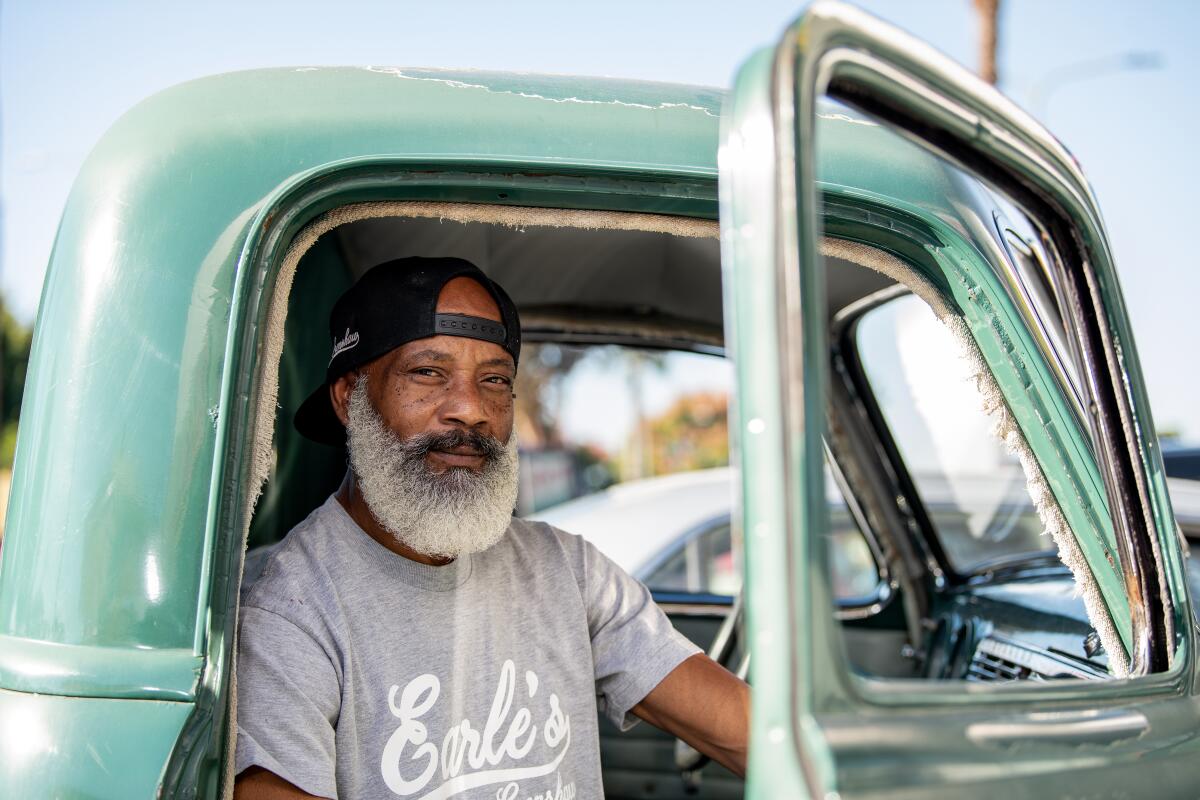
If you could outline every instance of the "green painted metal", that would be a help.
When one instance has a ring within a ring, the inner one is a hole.
[[[755,662],[753,681],[757,692],[753,765],[763,765],[762,774],[751,770],[749,796],[828,791],[833,785],[833,760],[822,738],[812,736],[804,692],[804,674],[842,675],[848,666],[828,657],[840,649],[840,632],[819,622],[833,617],[816,607],[828,593],[823,572],[809,567],[822,563],[819,504],[813,504],[817,518],[800,525],[806,494],[794,491],[807,473],[797,464],[782,468],[784,437],[768,435],[798,403],[781,391],[772,399],[770,390],[798,355],[781,351],[780,342],[805,340],[815,351],[806,354],[803,383],[808,397],[822,397],[820,372],[824,357],[823,331],[789,332],[777,304],[787,289],[777,283],[775,213],[785,214],[786,201],[772,200],[774,144],[770,134],[769,59],[761,53],[745,63],[727,109],[722,157],[725,286],[727,293],[727,342],[732,346],[738,371],[737,445],[743,472],[744,529],[749,572],[748,619],[752,640],[796,652],[796,672],[768,657]],[[963,313],[1051,482],[1073,527],[1099,566],[1096,574],[1120,631],[1128,637],[1129,613],[1121,577],[1108,560],[1116,549],[1095,462],[1063,392],[1037,351],[1024,323],[982,253],[988,245],[982,227],[967,224],[963,217],[990,211],[958,171],[854,113],[819,117],[817,134],[826,224],[848,238],[879,244],[882,229],[894,238],[909,229],[909,258]],[[859,687],[883,705],[967,705],[980,703],[980,696],[959,685]],[[855,153],[880,152],[904,169],[890,173],[889,195],[846,184]],[[808,753],[813,782],[806,788],[800,776],[781,773],[778,765],[797,752]],[[996,696],[996,703],[1044,701],[1044,686],[1038,690]],[[856,689],[844,686],[823,701],[854,696]],[[799,291],[799,297],[822,298],[819,286]],[[808,319],[822,320],[823,310],[808,308]],[[771,610],[789,608],[792,624]],[[811,642],[788,631],[812,630]],[[820,418],[820,409],[808,409],[805,418]],[[1078,697],[1078,690],[1066,686],[1064,697]],[[789,509],[788,496],[801,502]],[[807,436],[819,436],[820,425]]]
[[[1004,257],[984,255],[996,249],[995,230],[982,215],[994,201],[981,192],[978,182],[947,163],[921,153],[909,159],[927,173],[937,174],[942,188],[941,200],[956,198],[953,218],[941,207],[931,216],[929,206],[898,194],[886,197],[860,191],[842,191],[836,198],[824,197],[825,226],[842,238],[894,249],[937,287],[968,324],[1015,417],[1038,460],[1059,505],[1088,560],[1114,622],[1128,650],[1131,636],[1130,609],[1119,565],[1119,553],[1102,480],[1088,434],[1067,399],[1070,390],[1054,374],[1031,334],[1032,317],[1015,303],[991,265]],[[818,155],[828,159],[827,149],[843,152],[866,143],[850,128],[835,136],[821,135]],[[899,150],[916,150],[915,146],[894,136],[890,142]]]
[[[1118,557],[1118,547],[1097,463],[1083,440],[1087,433],[1077,427],[1061,388],[1056,385],[1049,368],[1036,354],[1036,349],[1027,327],[999,285],[996,274],[977,252],[966,251],[957,258],[944,253],[938,254],[951,281],[952,294],[1006,400],[1008,408],[1038,460],[1072,532],[1083,553],[1128,655],[1132,647],[1131,613]]]
[[[977,688],[925,682],[875,681],[851,677],[831,616],[820,605],[827,593],[819,570],[824,519],[813,507],[810,475],[744,495],[748,542],[760,549],[749,557],[755,582],[767,579],[789,612],[809,611],[791,637],[790,693],[778,699],[790,702],[793,730],[775,738],[802,751],[809,793],[827,796],[880,796],[961,797],[964,793],[1018,796],[1135,793],[1145,786],[1144,765],[1153,762],[1172,771],[1160,787],[1166,796],[1184,796],[1194,791],[1200,742],[1196,732],[1200,709],[1189,694],[1193,669],[1189,635],[1182,636],[1173,669],[1125,682],[1070,684],[1034,691],[1022,686]],[[986,155],[1015,165],[1024,178],[1050,183],[1089,246],[1103,251],[1098,272],[1110,271],[1102,229],[1085,183],[1072,164],[1067,176],[1027,164],[1008,144],[1025,136],[1028,123],[966,73],[900,33],[855,10],[838,4],[818,4],[788,30],[774,54],[773,113],[726,134],[723,148],[749,127],[769,146],[768,123],[775,136],[773,171],[756,163],[757,190],[774,192],[774,203],[752,202],[749,184],[737,187],[736,225],[726,232],[732,252],[760,262],[731,278],[746,285],[731,288],[734,301],[765,279],[771,262],[779,266],[773,318],[760,326],[739,319],[737,357],[791,336],[794,352],[779,351],[782,410],[757,397],[755,407],[781,411],[789,428],[777,432],[776,459],[784,467],[813,463],[809,443],[820,434],[823,418],[810,396],[825,397],[819,341],[819,280],[787,283],[791,271],[821,272],[817,252],[818,172],[813,143],[822,143],[814,98],[830,79],[842,97],[887,98],[876,106],[945,137],[946,129]],[[1007,397],[1030,394],[1043,401],[1054,398],[1047,377],[1027,361],[1037,353],[1032,337],[1010,335],[1021,326],[995,281],[983,281],[987,267],[960,218],[938,234],[950,247],[930,249],[928,261],[942,270],[942,291],[963,310]],[[1071,464],[1072,437],[1039,429],[1071,417],[1066,407],[1053,409],[1044,402],[1021,410],[1022,423],[1043,464]],[[784,531],[791,548],[775,544],[773,565],[750,528],[773,513],[795,526]],[[1098,292],[1117,347],[1128,346],[1118,293]],[[1132,394],[1121,415],[1142,410],[1140,376],[1125,358],[1116,390]],[[763,229],[766,220],[775,250],[739,239],[736,227]],[[939,104],[943,92],[979,112],[970,125]],[[1130,622],[1135,661],[1149,631],[1147,617]],[[775,665],[767,669],[773,693],[787,676]],[[753,796],[770,796],[764,769]],[[1110,485],[1108,507],[1121,514],[1124,497],[1115,501]],[[1092,478],[1085,466],[1073,479],[1085,486]],[[1092,382],[1113,380],[1093,365]],[[770,631],[771,621],[755,624],[752,635]],[[758,57],[744,69],[766,73]],[[1080,507],[1102,505],[1098,499],[1083,497]],[[754,393],[739,385],[739,404]],[[785,587],[812,597],[784,596]],[[1177,545],[1160,537],[1164,553]],[[935,216],[917,215],[936,229]],[[877,94],[855,94],[864,84]],[[766,755],[756,742],[755,757]],[[748,426],[744,408],[738,420]]]
[[[779,335],[783,314],[776,276],[775,143],[772,121],[770,51],[761,51],[740,68],[725,113],[720,154],[721,181],[722,274],[725,297],[726,346],[737,374],[730,431],[731,463],[741,464],[740,504],[746,567],[747,636],[753,650],[750,679],[752,684],[751,745],[746,793],[751,798],[824,796],[814,761],[828,769],[820,738],[809,735],[809,727],[795,724],[797,712],[807,718],[811,702],[806,681],[795,680],[795,671],[806,674],[812,669],[808,651],[801,650],[795,669],[791,659],[806,639],[798,634],[809,619],[809,571],[792,569],[793,562],[802,556],[808,526],[800,525],[785,503],[798,476],[785,448],[788,412],[781,377],[788,339]]]
[[[69,644],[201,650],[202,570],[225,352],[239,256],[251,221],[270,195],[294,177],[333,163],[352,173],[348,160],[406,159],[410,175],[435,168],[459,175],[447,190],[421,192],[422,182],[408,182],[413,196],[482,196],[480,165],[512,172],[597,172],[644,181],[652,175],[679,181],[713,178],[717,110],[706,90],[659,88],[660,107],[606,100],[622,83],[557,79],[558,93],[580,98],[570,102],[513,93],[500,77],[477,76],[484,88],[349,69],[246,72],[187,83],[148,100],[122,118],[98,145],[79,176],[64,213],[39,313],[0,574],[0,633]],[[678,212],[696,205],[686,196],[645,199],[645,209]],[[588,204],[587,186],[576,181],[575,202]],[[531,174],[526,194],[537,196],[537,176]],[[634,84],[638,97],[650,89]]]
[[[376,197],[466,200],[554,206],[607,208],[715,216],[716,107],[710,90],[550,78],[535,97],[528,77],[476,75],[476,86],[348,69],[312,71],[277,70],[221,76],[177,87],[145,102],[119,121],[92,153],[69,198],[49,269],[37,326],[0,575],[0,633],[62,656],[61,668],[29,670],[15,650],[0,680],[26,691],[121,697],[154,697],[182,692],[197,699],[184,724],[164,736],[175,745],[167,780],[174,791],[212,780],[219,767],[240,527],[219,515],[214,497],[236,506],[244,475],[224,470],[228,423],[247,396],[230,388],[256,367],[252,353],[238,366],[225,357],[246,341],[242,324],[260,318],[263,274],[250,268],[247,252],[267,229],[283,238],[331,205]],[[281,253],[269,252],[264,263],[270,280]],[[276,226],[280,212],[294,210],[288,231]],[[626,91],[635,103],[610,99]],[[197,682],[197,655],[205,666]]]
[[[187,703],[141,700],[137,701],[26,694],[0,689],[0,794],[7,798],[87,798],[91,800],[124,800],[156,797],[172,743],[192,706]]]
[[[942,149],[989,172],[991,180],[1003,182],[1042,217],[1066,264],[1055,268],[1066,305],[1072,309],[1071,335],[1088,365],[1083,374],[1091,400],[1087,414],[1096,441],[1121,555],[1121,568],[1131,604],[1134,673],[1166,670],[1177,644],[1183,641],[1179,603],[1187,604],[1186,596],[1166,596],[1161,590],[1182,581],[1182,574],[1160,578],[1154,562],[1172,563],[1174,530],[1161,526],[1161,501],[1149,476],[1147,452],[1148,407],[1102,221],[1091,190],[1073,157],[1047,132],[993,89],[935,51],[868,16],[836,4],[820,4],[806,26],[797,26],[792,35],[813,62],[826,59],[824,78],[876,111],[915,131],[932,131]],[[1167,614],[1156,610],[1165,596]],[[861,48],[855,56],[846,47]]]
[[[146,651],[127,648],[106,648],[39,641],[0,635],[0,686],[10,690],[81,696],[185,701],[193,698],[204,660],[189,649],[159,649]]]

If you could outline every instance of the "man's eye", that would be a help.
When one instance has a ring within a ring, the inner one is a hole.
[[[512,386],[512,379],[502,376],[490,376],[485,379],[485,382],[503,386]]]
[[[412,373],[421,376],[436,377],[440,376],[437,370],[433,368],[422,367],[412,370]]]

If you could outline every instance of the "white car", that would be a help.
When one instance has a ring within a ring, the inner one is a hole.
[[[728,596],[736,595],[741,585],[740,543],[735,543],[730,524],[735,474],[726,467],[673,474],[628,482],[536,512],[529,518],[544,521],[566,531],[583,536],[635,577],[655,591]],[[833,525],[832,567],[835,595],[841,600],[874,599],[880,589],[881,579],[868,544],[851,519],[835,483],[827,477],[826,485]]]

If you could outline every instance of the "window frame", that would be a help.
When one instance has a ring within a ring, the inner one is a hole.
[[[1186,605],[1179,549],[1170,525],[1170,507],[1157,463],[1146,457],[1157,450],[1146,434],[1152,428],[1149,406],[1103,223],[1092,192],[1075,159],[1053,137],[1008,100],[942,55],[854,9],[833,5],[811,9],[788,30],[772,54],[772,88],[769,107],[780,170],[772,163],[780,228],[778,269],[785,294],[798,296],[820,285],[822,275],[791,277],[800,264],[815,261],[816,241],[817,175],[815,149],[818,98],[827,97],[846,104],[891,127],[913,143],[982,179],[1026,211],[1051,257],[1050,283],[1069,330],[1073,358],[1086,382],[1088,426],[1097,446],[1102,477],[1121,558],[1117,577],[1127,587],[1133,631],[1130,655],[1133,675],[1174,672],[1173,654],[1189,640],[1182,632],[1180,600]],[[809,310],[797,306],[791,325],[811,333]],[[821,336],[808,337],[796,363],[810,361]]]

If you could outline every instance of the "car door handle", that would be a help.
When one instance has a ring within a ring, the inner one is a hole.
[[[1028,743],[1032,740],[1053,741],[1074,744],[1107,744],[1138,737],[1149,731],[1149,722],[1143,713],[1125,710],[1089,710],[1065,712],[1041,712],[1005,719],[973,723],[967,726],[967,738],[979,744],[1002,745]]]

